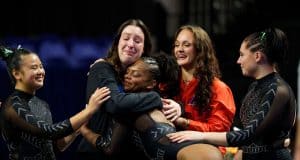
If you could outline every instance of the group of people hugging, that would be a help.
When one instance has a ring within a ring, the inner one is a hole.
[[[230,88],[222,79],[218,61],[212,40],[206,31],[202,27],[195,25],[184,25],[178,28],[175,34],[171,53],[159,52],[153,52],[150,32],[145,24],[140,19],[129,19],[120,25],[106,57],[96,60],[90,67],[88,75],[86,93],[86,106],[77,114],[60,122],[52,122],[51,109],[46,102],[36,96],[36,91],[44,85],[45,70],[38,54],[21,47],[11,48],[4,46],[0,46],[0,57],[6,62],[8,72],[15,90],[1,105],[1,131],[9,152],[9,159],[40,160],[56,159],[55,152],[65,150],[78,135],[83,135],[75,158],[88,160],[93,159],[127,159],[176,160],[223,160],[227,146],[238,147],[239,151],[236,157],[245,160],[291,160],[292,156],[287,143],[296,118],[296,102],[292,89],[279,74],[279,66],[288,50],[287,38],[284,32],[277,28],[268,28],[251,34],[244,38],[238,51],[239,57],[237,61],[244,76],[254,78],[242,102],[239,115],[242,123],[240,130],[231,130],[236,112],[234,96]]]

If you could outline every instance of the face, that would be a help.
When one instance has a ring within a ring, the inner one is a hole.
[[[146,63],[145,63],[141,60],[136,61],[134,64],[127,68],[127,71],[125,75],[124,82],[124,90],[128,92],[136,92],[147,91],[152,90],[155,84],[155,80],[152,79],[151,74]]]
[[[175,42],[174,49],[174,53],[177,60],[178,65],[185,68],[193,67],[196,57],[196,48],[195,50],[194,44],[195,40],[192,32],[186,29],[183,29],[178,35]]]
[[[131,25],[127,25],[129,26],[125,27],[121,34],[119,41],[118,48],[118,52],[122,65],[125,67],[137,61],[141,56],[143,52],[144,48],[144,34],[142,30],[137,26]]]
[[[246,76],[251,77],[255,77],[255,73],[257,69],[257,66],[256,53],[251,52],[250,50],[246,48],[246,42],[244,42],[241,44],[240,51],[240,55],[237,61],[237,64],[239,64],[241,68],[242,72],[243,75]]]
[[[20,69],[15,71],[14,74],[14,75],[16,79],[16,86],[18,86],[22,88],[26,91],[33,92],[38,89],[42,87],[43,85],[45,75],[45,71],[41,62],[39,58],[36,54],[27,54],[29,55],[25,55],[21,56],[21,64]]]

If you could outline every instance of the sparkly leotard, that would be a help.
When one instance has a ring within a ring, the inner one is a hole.
[[[52,125],[52,120],[51,113],[49,109],[48,104],[37,97],[27,93],[17,90],[15,90],[10,96],[4,105],[1,109],[1,120],[3,126],[2,131],[2,135],[7,144],[8,149],[9,153],[9,159],[14,160],[18,159],[35,160],[54,160],[55,156],[53,147],[52,140],[56,139],[61,138],[73,132],[69,119],[63,121]]]
[[[294,95],[289,85],[276,73],[272,73],[254,82],[250,87],[241,107],[240,114],[241,119],[244,129],[227,133],[227,140],[230,146],[240,146],[243,151],[243,160],[256,160],[260,159],[267,160],[287,160],[292,159],[288,149],[283,147],[282,145],[276,145],[278,140],[279,141],[283,140],[288,137],[295,120],[296,114],[296,103]]]
[[[178,151],[184,147],[194,144],[200,143],[202,142],[196,141],[187,141],[180,143],[173,143],[165,136],[170,133],[176,132],[176,131],[175,127],[167,123],[156,122],[151,118],[149,114],[145,114],[143,115],[138,117],[137,121],[136,119],[135,127],[140,136],[142,142],[145,149],[145,153],[149,156],[150,159],[157,160],[175,160],[177,156]]]

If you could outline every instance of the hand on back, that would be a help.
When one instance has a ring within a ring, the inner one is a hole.
[[[95,110],[95,111],[100,108],[103,103],[104,102],[110,98],[110,92],[109,88],[105,87],[101,87],[103,88],[97,88],[93,94],[91,96],[89,100],[89,102],[87,108],[90,109]]]

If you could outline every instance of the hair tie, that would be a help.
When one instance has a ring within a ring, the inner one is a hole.
[[[11,56],[12,56],[14,52],[11,50],[4,47],[1,47],[2,56],[5,60],[6,59]]]
[[[266,39],[266,32],[262,31],[261,33],[260,31],[260,37],[259,38],[262,44]]]
[[[22,45],[21,47],[20,43],[17,47],[17,51],[18,50],[22,49]]]

